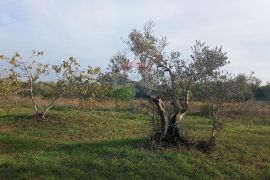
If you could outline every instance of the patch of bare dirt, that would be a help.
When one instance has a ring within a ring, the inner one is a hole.
[[[0,144],[0,148],[7,147],[8,145],[9,144],[1,143]]]
[[[0,125],[0,132],[8,133],[16,131],[15,130],[15,128],[11,126],[4,125]]]

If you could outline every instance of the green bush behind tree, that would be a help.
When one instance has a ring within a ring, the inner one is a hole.
[[[112,95],[112,96],[114,99],[118,99],[121,100],[126,101],[130,100],[134,98],[136,94],[136,90],[133,85],[129,85],[124,87],[119,87],[113,90]]]

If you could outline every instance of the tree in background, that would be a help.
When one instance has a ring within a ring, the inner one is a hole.
[[[73,91],[71,91],[71,96],[80,98],[84,109],[85,107],[86,109],[85,100],[86,100],[90,101],[91,107],[92,109],[92,105],[96,102],[94,101],[102,99],[109,93],[109,86],[107,82],[103,81],[104,76],[101,72],[100,67],[94,68],[90,66],[89,65],[87,70],[82,70],[78,76],[77,80],[75,81],[75,85]]]
[[[254,72],[252,72],[249,76],[248,80],[250,85],[251,93],[251,99],[253,102],[253,104],[255,100],[256,90],[260,87],[261,83],[261,80],[256,77]]]
[[[119,52],[110,59],[110,63],[107,69],[109,70],[108,75],[108,79],[111,85],[111,86],[116,87],[123,85],[124,85],[130,82],[128,75],[128,74],[132,69],[132,65],[129,60],[126,56],[126,53],[122,52]]]
[[[113,90],[112,95],[113,98],[121,100],[126,101],[130,100],[134,98],[136,94],[136,90],[132,84],[122,87],[117,88]]]
[[[240,74],[235,77],[235,82],[238,86],[239,90],[238,92],[238,96],[239,100],[241,99],[243,101],[247,101],[251,99],[253,95],[252,95],[253,93],[251,87],[251,85],[249,81],[249,77],[247,75],[243,74]]]
[[[239,89],[239,91],[237,91],[238,96],[237,98],[242,100],[243,101],[247,101],[249,100],[254,101],[255,99],[258,100],[270,100],[270,86],[268,82],[266,85],[261,85],[262,81],[258,78],[256,77],[254,72],[253,72],[248,76],[244,74],[240,74],[235,77],[235,79],[237,86]]]
[[[3,98],[16,94],[17,89],[19,88],[19,85],[16,80],[15,82],[10,79],[8,74],[8,70],[4,69],[1,69],[0,72],[0,97],[5,97]]]
[[[122,100],[126,101],[134,98],[136,94],[136,90],[133,84],[133,81],[129,79],[128,73],[132,71],[132,64],[127,57],[125,52],[119,52],[111,58],[110,63],[107,69],[109,70],[108,75],[108,79],[110,84],[112,88],[111,97],[115,99]]]
[[[269,102],[270,98],[270,85],[269,81],[266,85],[259,87],[256,91],[255,98],[259,100],[268,100]]]
[[[53,92],[55,88],[56,84],[54,81],[39,81],[35,83],[34,94],[36,96],[37,96],[41,97],[45,99],[49,99],[53,98],[54,94]],[[24,93],[24,94],[21,95],[26,96],[28,95]]]

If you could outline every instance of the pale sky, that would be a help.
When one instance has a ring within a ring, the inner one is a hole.
[[[224,50],[228,52],[228,56],[231,63],[226,69],[236,74],[243,73],[249,74],[251,71],[255,71],[255,75],[265,82],[270,80],[270,0],[0,0],[0,53],[9,56],[18,51],[25,56],[30,56],[32,49],[45,51],[45,56],[40,60],[48,63],[57,64],[69,56],[74,56],[84,65],[101,66],[104,70],[107,66],[110,58],[118,51],[124,48],[121,38],[125,39],[130,31],[134,28],[141,28],[145,23],[151,19],[156,23],[155,30],[157,34],[166,36],[170,44],[168,50],[178,50],[182,52],[183,58],[188,58],[190,53],[190,47],[194,44],[195,40],[205,41],[209,46],[222,45]]]

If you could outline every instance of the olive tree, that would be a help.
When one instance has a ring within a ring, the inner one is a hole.
[[[106,86],[103,84],[99,82],[102,77],[102,75],[99,67],[94,68],[90,66],[89,65],[87,69],[82,69],[80,66],[79,62],[73,57],[71,57],[67,60],[62,62],[62,64],[58,65],[53,65],[52,68],[56,74],[57,80],[56,82],[55,97],[50,105],[46,110],[50,108],[58,98],[64,95],[71,96],[79,97],[81,100],[84,107],[85,107],[84,99],[89,98],[102,97],[106,92]]]
[[[239,77],[234,77],[230,74],[227,72],[224,73],[220,72],[221,73],[216,73],[216,74],[206,81],[201,81],[197,83],[196,82],[196,87],[193,91],[193,95],[199,100],[205,102],[209,108],[209,116],[212,120],[212,129],[210,138],[207,144],[207,149],[205,150],[210,150],[210,151],[214,148],[216,144],[216,140],[218,132],[224,122],[224,117],[220,116],[221,109],[226,102],[236,102],[241,101],[243,100],[241,96],[240,95],[242,94],[241,89],[241,84],[239,84]]]
[[[81,70],[77,76],[76,81],[75,79],[73,87],[74,86],[73,90],[70,91],[70,95],[74,97],[80,98],[84,109],[85,108],[86,108],[85,100],[89,101],[91,105],[90,108],[92,108],[92,104],[94,104],[97,99],[101,99],[105,97],[108,93],[109,91],[109,86],[103,80],[104,76],[101,72],[101,70],[99,67],[93,68],[95,67],[87,66],[89,67],[85,70]]]
[[[9,79],[13,80],[12,81],[17,83],[26,82],[26,86],[21,86],[16,93],[17,94],[24,91],[30,93],[30,95],[34,112],[35,115],[38,115],[38,109],[33,90],[34,88],[34,83],[39,80],[41,76],[46,75],[49,73],[48,69],[49,65],[47,64],[43,64],[37,61],[39,57],[43,55],[45,53],[36,51],[32,51],[32,55],[27,59],[26,60],[22,58],[22,57],[19,53],[15,53],[12,57],[6,57],[2,58],[2,60],[8,63],[10,67],[9,75]]]
[[[44,52],[33,51],[31,56],[27,59],[23,59],[23,57],[18,53],[9,58],[3,57],[2,60],[8,63],[10,67],[9,78],[14,82],[18,82],[25,85],[19,87],[16,93],[24,92],[28,92],[30,95],[33,109],[35,117],[43,119],[45,118],[48,112],[54,105],[59,98],[64,95],[69,93],[75,89],[79,89],[78,84],[87,83],[93,75],[97,73],[98,69],[93,71],[93,68],[89,67],[87,71],[80,70],[80,66],[78,62],[74,57],[70,57],[69,59],[64,61],[59,65],[55,65],[49,66],[49,64],[44,64],[38,61],[39,57],[43,56]],[[50,103],[46,108],[39,112],[39,107],[37,103],[35,94],[34,92],[35,88],[35,84],[45,76],[50,74],[48,73],[55,73],[56,81],[55,85],[51,88],[53,96]]]
[[[256,91],[260,86],[261,82],[262,83],[260,79],[259,79],[255,76],[255,72],[251,72],[251,73],[248,78],[248,82],[250,86],[251,92],[251,99],[254,104],[255,100]]]
[[[110,59],[110,63],[107,69],[110,71],[107,74],[108,79],[111,85],[111,86],[115,87],[123,85],[127,83],[129,83],[128,73],[132,70],[132,64],[126,55],[126,52],[118,52]]]
[[[184,117],[189,108],[189,103],[190,91],[193,83],[204,80],[206,81],[219,72],[221,67],[222,67],[228,63],[226,53],[222,51],[222,47],[211,48],[200,41],[196,41],[195,45],[192,48],[192,54],[189,59],[182,59],[179,51],[175,51],[168,53],[166,53],[165,49],[168,44],[165,37],[160,38],[154,35],[153,30],[154,24],[151,22],[145,25],[142,31],[135,29],[131,31],[126,42],[130,51],[134,55],[133,58],[139,61],[139,65],[137,69],[141,76],[141,83],[148,95],[148,97],[155,105],[160,118],[161,123],[160,134],[158,138],[159,142],[166,145],[181,143],[184,139],[181,135],[179,126],[183,117]],[[165,86],[167,90],[167,95],[172,106],[166,105],[158,91],[161,86]]]
[[[16,94],[16,90],[19,88],[19,84],[16,82],[12,81],[12,79],[10,79],[8,74],[8,70],[4,69],[0,69],[0,97],[5,97],[3,98],[10,96],[14,94]]]

